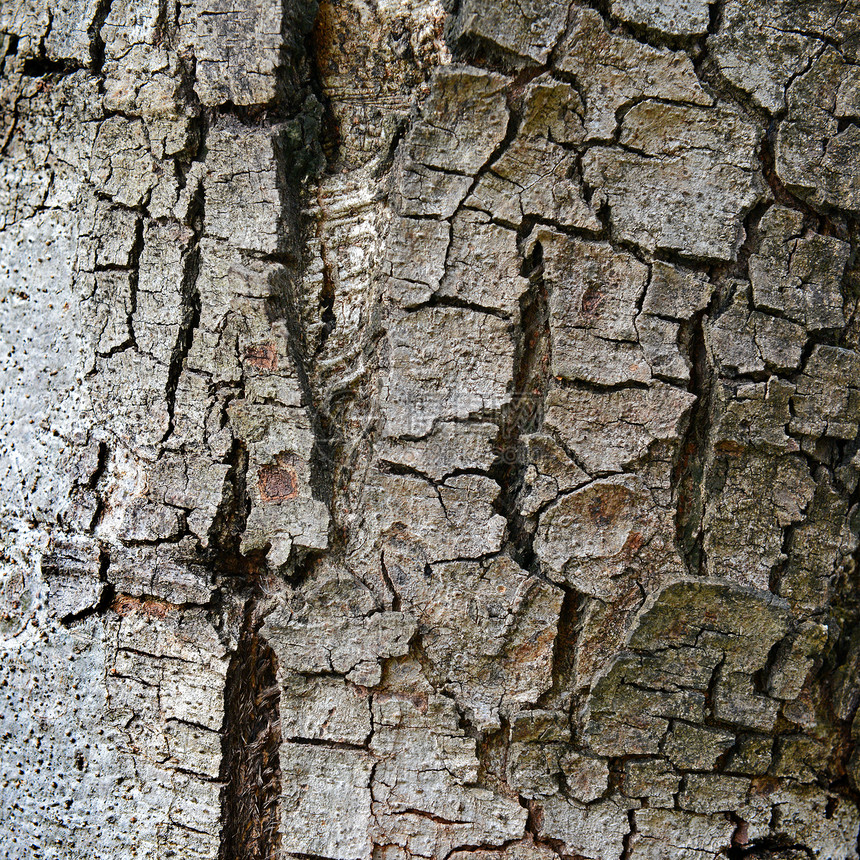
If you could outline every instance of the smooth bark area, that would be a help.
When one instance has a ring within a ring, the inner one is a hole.
[[[373,0],[4,0],[0,14],[0,350],[0,853],[9,858],[239,860],[734,860],[857,860],[860,825],[860,312],[860,1],[826,0]]]

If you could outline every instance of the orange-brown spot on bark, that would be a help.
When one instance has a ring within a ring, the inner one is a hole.
[[[591,284],[586,289],[583,294],[581,301],[581,309],[584,314],[588,316],[592,316],[596,314],[604,302],[605,297],[597,284]]]
[[[553,626],[542,631],[529,640],[524,642],[509,653],[505,662],[510,666],[519,666],[532,665],[539,660],[551,660],[552,646],[557,634],[557,629]]]
[[[595,525],[602,528],[607,528],[630,501],[630,492],[624,487],[608,487],[602,489],[601,493],[593,498],[588,506],[588,515]]]
[[[544,814],[543,808],[540,804],[533,800],[527,800],[528,820],[528,833],[538,833],[543,830]]]
[[[277,370],[278,365],[276,348],[274,343],[270,342],[250,345],[245,349],[245,359],[248,364],[259,369],[271,371]]]
[[[286,463],[282,465],[268,465],[260,468],[258,483],[261,499],[266,502],[279,503],[295,498],[298,493],[298,479],[294,468]]]
[[[119,615],[124,616],[132,614],[145,615],[152,618],[164,618],[170,610],[176,608],[174,604],[153,598],[138,598],[125,594],[118,594],[110,607]]]
[[[780,786],[780,781],[774,777],[756,777],[751,780],[750,795],[754,797],[758,797],[767,798],[777,790]]]
[[[721,620],[721,613],[716,609],[706,609],[700,616],[700,622],[703,627],[708,626],[718,626]]]
[[[631,559],[636,555],[643,545],[645,541],[644,537],[640,532],[632,531],[629,535],[622,549],[622,553],[625,559]]]
[[[733,457],[742,455],[745,451],[745,447],[742,445],[732,440],[722,440],[715,445],[715,451],[718,453]]]

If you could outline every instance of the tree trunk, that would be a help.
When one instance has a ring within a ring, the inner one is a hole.
[[[855,261],[860,207],[860,3],[855,0],[598,0],[463,0],[446,10],[439,0],[170,0],[5,0],[0,17],[2,76],[0,513],[1,517],[0,844],[7,858],[450,860],[857,858],[860,821],[858,526],[860,522],[860,269]]]

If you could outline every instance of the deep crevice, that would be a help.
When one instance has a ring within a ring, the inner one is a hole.
[[[759,152],[763,175],[776,201],[782,205],[804,213],[806,225],[821,235],[834,236],[844,241],[851,241],[847,223],[833,214],[822,213],[790,191],[777,173],[772,139],[774,130],[771,129],[762,141]]]
[[[22,71],[25,76],[37,78],[45,77],[50,75],[61,76],[69,75],[83,68],[80,64],[73,60],[67,59],[52,60],[45,57],[32,57],[24,60]]]
[[[569,694],[573,677],[574,662],[579,631],[579,624],[586,598],[570,586],[561,586],[564,592],[558,620],[553,650],[550,688],[538,700],[535,707],[548,709],[569,707]]]
[[[91,24],[87,30],[90,41],[90,67],[93,73],[100,74],[104,65],[105,53],[105,44],[101,36],[101,29],[110,13],[112,0],[98,0],[96,11]]]
[[[200,242],[204,217],[204,201],[202,187],[195,195],[193,209],[189,219],[194,228],[194,235],[192,243],[183,260],[183,274],[181,286],[181,295],[183,307],[183,316],[172,352],[166,386],[166,398],[168,414],[168,426],[164,436],[165,441],[173,432],[177,390],[181,374],[184,368],[186,359],[191,349],[195,331],[200,323],[201,301],[197,284],[200,262]]]
[[[104,615],[112,607],[115,597],[115,590],[112,584],[103,581],[103,589],[99,601],[95,604],[85,608],[77,612],[67,614],[60,619],[63,626],[68,627],[73,627],[76,623],[94,615]]]
[[[550,364],[549,303],[546,285],[543,278],[543,248],[538,241],[523,263],[521,274],[529,279],[530,287],[520,300],[521,326],[516,358],[512,401],[502,408],[496,447],[497,457],[489,473],[502,488],[495,509],[507,520],[509,549],[515,561],[526,570],[532,570],[535,565],[533,546],[534,524],[523,518],[518,509],[518,498],[527,466],[523,454],[521,436],[536,432],[543,422],[543,401],[547,385]]]
[[[277,661],[273,650],[259,633],[262,622],[256,599],[248,602],[245,622],[238,645],[229,665],[225,688],[225,712],[221,777],[225,784],[222,790],[222,827],[219,860],[274,860],[279,856],[280,842],[279,802],[281,783],[279,748],[281,743],[280,710],[280,689],[277,678]]]
[[[688,420],[687,428],[680,441],[673,469],[672,484],[674,488],[676,542],[689,574],[703,575],[705,571],[705,558],[702,523],[704,514],[703,488],[710,429],[714,381],[704,337],[705,312],[699,312],[693,320],[690,337],[690,382],[687,389],[697,397]]]

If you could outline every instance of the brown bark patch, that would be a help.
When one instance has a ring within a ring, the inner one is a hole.
[[[643,534],[639,532],[633,531],[629,535],[622,549],[623,557],[629,560],[633,558],[639,551],[645,542],[645,538]]]
[[[119,616],[126,616],[132,614],[139,614],[154,618],[164,618],[171,610],[176,608],[174,604],[153,598],[138,598],[125,594],[118,594],[110,606]]]
[[[601,493],[590,500],[588,507],[588,517],[598,528],[605,528],[611,526],[615,520],[622,512],[627,513],[630,505],[631,493],[625,487],[614,487],[603,488]]]
[[[599,285],[591,284],[586,289],[583,294],[581,301],[581,310],[586,317],[592,317],[597,315],[602,305],[604,304],[605,296]]]
[[[258,485],[261,498],[264,502],[275,503],[281,503],[295,498],[298,493],[298,478],[292,465],[269,465],[261,467],[259,474]]]
[[[250,345],[245,349],[245,361],[252,366],[262,370],[273,371],[277,370],[278,364],[276,347],[274,343],[270,342]]]

